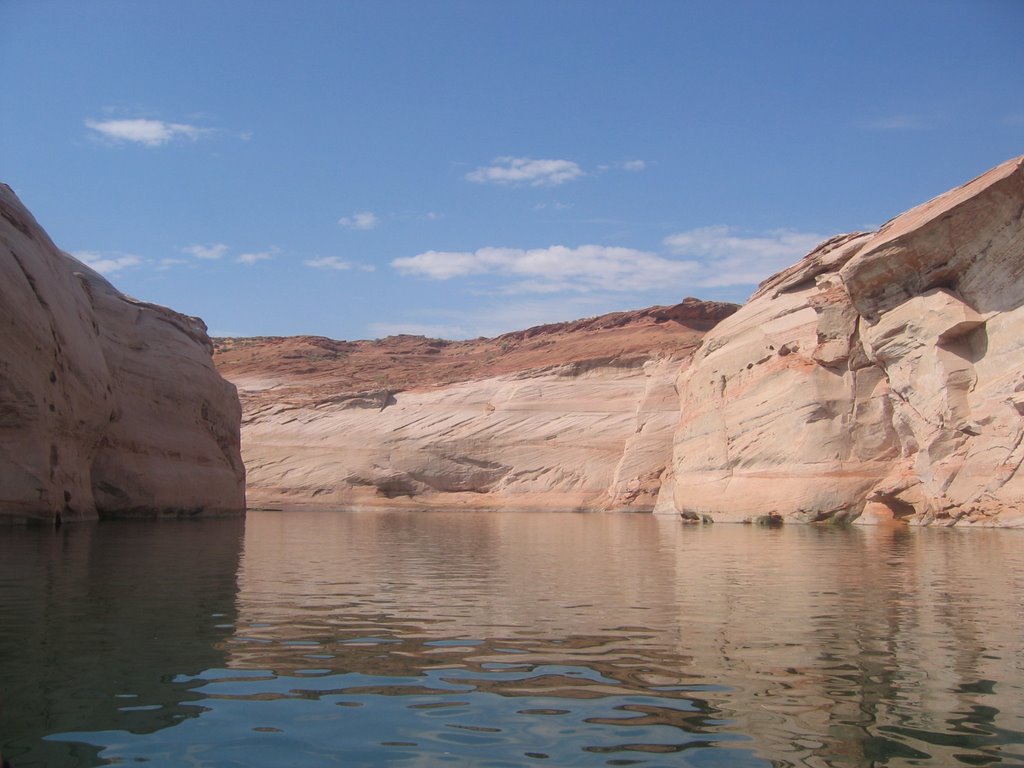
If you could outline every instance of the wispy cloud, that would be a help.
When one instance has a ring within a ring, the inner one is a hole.
[[[261,252],[248,252],[240,254],[235,260],[237,262],[249,266],[253,265],[261,261],[269,260],[273,258],[274,254],[270,252],[265,251]]]
[[[116,143],[133,143],[151,147],[158,147],[177,139],[196,140],[209,130],[188,124],[164,122],[160,120],[138,118],[134,119],[85,120],[85,125],[101,137]]]
[[[77,251],[70,254],[76,259],[101,274],[106,275],[113,274],[127,268],[138,266],[144,263],[144,259],[133,254],[115,253],[106,254],[93,251]]]
[[[545,186],[557,186],[584,175],[582,168],[575,162],[563,159],[538,159],[505,156],[495,158],[490,166],[479,167],[466,175],[465,179],[478,183],[492,183],[506,185]]]
[[[371,323],[368,327],[371,334],[376,338],[405,334],[423,336],[430,338],[455,339],[468,338],[472,333],[466,326],[409,322],[388,322],[386,323]]]
[[[180,252],[188,254],[200,259],[209,260],[214,260],[222,258],[231,248],[227,245],[222,243],[206,244],[195,244],[179,249]]]
[[[441,281],[463,278],[478,278],[498,283],[498,287],[489,287],[486,292],[502,294],[559,294],[574,295],[597,294],[650,293],[672,286],[680,293],[698,288],[719,288],[757,284],[767,277],[793,264],[826,238],[818,234],[781,229],[760,233],[746,233],[724,226],[712,226],[676,233],[664,239],[665,253],[604,245],[560,246],[532,249],[486,247],[471,251],[428,251],[392,260],[390,265],[401,274]]]
[[[619,167],[626,171],[637,172],[645,170],[647,165],[646,161],[642,160],[631,160],[627,161],[624,161],[620,163]]]
[[[822,235],[785,229],[778,229],[756,234],[741,234],[728,226],[713,226],[689,230],[668,236],[663,241],[672,254],[687,258],[689,262],[700,264],[694,276],[694,285],[702,287],[719,287],[754,284],[794,263],[825,239]]]
[[[355,214],[343,217],[338,220],[338,224],[348,229],[365,231],[373,229],[379,225],[380,220],[376,214],[368,211],[353,213]]]
[[[351,270],[354,266],[352,263],[335,256],[321,257],[307,260],[303,263],[309,267],[321,269],[329,269],[341,271]]]
[[[556,297],[527,297],[510,300],[501,300],[488,306],[484,312],[467,313],[464,323],[471,331],[472,336],[495,336],[504,333],[544,324],[569,321],[622,309],[622,296],[605,293],[590,293]]]
[[[502,290],[511,293],[538,293],[606,291],[643,291],[664,286],[666,282],[681,281],[693,273],[697,265],[630,248],[595,245],[584,245],[577,247],[554,246],[530,250],[488,247],[471,252],[447,252],[429,251],[414,256],[395,259],[390,264],[401,273],[440,280],[469,276],[494,275],[511,278],[512,282]]]
[[[188,254],[198,259],[211,261],[223,258],[232,249],[225,243],[213,243],[211,244],[195,244],[179,249],[181,253]],[[243,252],[234,258],[234,262],[249,266],[272,259],[281,249],[273,247],[268,250],[260,251]],[[165,259],[160,264],[170,266],[181,263],[180,260],[170,259]]]
[[[446,309],[422,310],[407,321],[399,318],[380,323],[374,323],[369,326],[370,333],[376,336],[394,335],[402,333],[449,339],[463,339],[483,336],[490,337],[543,324],[567,321],[622,309],[622,295],[589,293],[563,296],[555,298],[529,296],[512,299],[502,298],[494,300],[483,306],[470,309]]]

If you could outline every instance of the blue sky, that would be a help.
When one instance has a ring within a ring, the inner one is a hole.
[[[877,227],[886,219],[1024,151],[1024,3],[1017,0],[806,2],[614,2],[522,1],[422,2],[0,0],[0,179],[11,185],[60,247],[95,265],[124,292],[204,318],[213,334],[266,335],[316,334],[355,340],[403,332],[460,338],[697,297],[743,301],[761,280],[835,233]]]

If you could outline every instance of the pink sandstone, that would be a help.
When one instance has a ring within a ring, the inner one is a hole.
[[[1024,526],[1024,216],[1024,159],[1016,158],[892,220],[875,233],[840,236],[824,243],[794,266],[767,280],[745,306],[708,333],[689,367],[680,373],[681,421],[675,436],[672,468],[659,501],[659,510],[698,520],[737,521],[900,520],[918,524]]]
[[[200,320],[124,296],[96,272],[59,250],[7,185],[0,185],[0,350],[0,520],[43,521],[87,519],[111,515],[148,515],[240,514],[244,512],[244,474],[239,445],[240,407],[234,387],[221,378],[212,364],[212,345]]]

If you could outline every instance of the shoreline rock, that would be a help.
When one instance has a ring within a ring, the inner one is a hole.
[[[244,515],[244,473],[239,444],[240,407],[234,386],[220,377],[212,363],[212,345],[201,320],[124,296],[96,272],[58,249],[8,186],[0,185],[0,346],[0,522],[63,522],[113,516]]]
[[[748,522],[773,514],[786,521],[900,521],[923,525],[1024,526],[1024,318],[1024,159],[1018,157],[890,221],[876,233],[845,235],[827,241],[797,264],[765,281],[747,304],[708,333],[691,364],[678,378],[682,418],[674,443],[671,489],[660,507],[691,519]]]

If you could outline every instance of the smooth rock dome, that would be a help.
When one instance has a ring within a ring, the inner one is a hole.
[[[0,185],[0,388],[0,520],[63,521],[112,516],[212,515],[245,513],[244,471],[239,448],[240,406],[234,386],[222,379],[211,362],[212,345],[201,320],[125,296],[95,271],[58,249],[8,186]]]
[[[680,373],[681,421],[674,440],[674,456],[661,507],[692,519],[754,521],[769,515],[796,522],[841,519],[874,522],[898,520],[922,524],[1024,526],[1024,184],[1024,158],[1016,158],[888,222],[875,233],[843,235],[827,241],[794,266],[765,281],[748,303],[709,332],[689,367]]]

